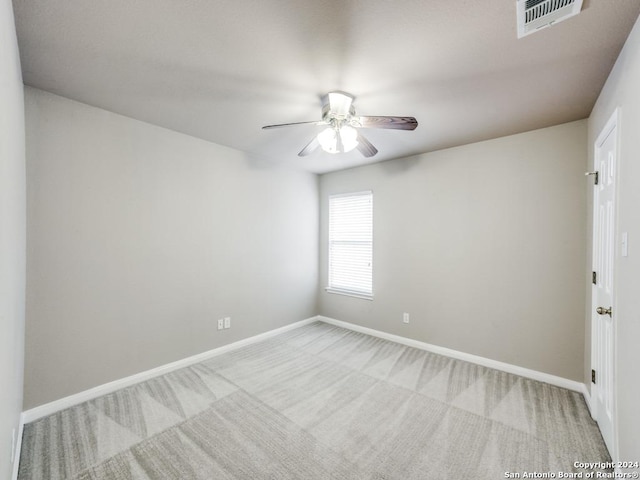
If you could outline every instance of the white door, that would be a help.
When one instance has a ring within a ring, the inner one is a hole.
[[[612,458],[616,459],[615,424],[615,339],[614,278],[615,233],[615,202],[618,116],[616,111],[599,136],[595,144],[595,169],[597,173],[597,183],[594,187],[593,269],[595,273],[595,282],[592,288],[592,367],[595,372],[595,383],[592,383],[592,401],[593,415],[599,426]]]

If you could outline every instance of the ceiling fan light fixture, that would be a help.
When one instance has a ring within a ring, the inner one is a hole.
[[[356,129],[348,125],[344,125],[340,128],[332,126],[325,129],[317,135],[317,140],[321,147],[325,152],[333,154],[338,153],[346,153],[356,148],[358,144],[358,133]]]
[[[360,128],[372,129],[377,128],[381,129],[414,130],[418,124],[417,120],[413,117],[383,116],[357,116],[353,104],[354,96],[345,92],[336,91],[325,94],[321,97],[322,109],[322,119],[318,121],[312,121],[270,125],[263,126],[262,129],[269,129],[302,125],[323,125],[327,127],[320,132],[298,153],[299,158],[310,155],[319,148],[328,153],[332,154],[349,152],[357,148],[360,153],[366,158],[374,157],[379,151],[359,132]]]

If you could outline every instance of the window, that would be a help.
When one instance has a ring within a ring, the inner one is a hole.
[[[328,282],[327,291],[331,293],[336,293],[371,299],[373,295],[372,284],[373,218],[373,200],[371,191],[329,196]]]

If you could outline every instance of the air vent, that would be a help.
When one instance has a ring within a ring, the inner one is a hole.
[[[517,14],[518,38],[522,38],[543,28],[547,27],[576,15],[581,11],[583,0],[517,0]]]

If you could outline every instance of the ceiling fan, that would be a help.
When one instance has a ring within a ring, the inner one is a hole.
[[[373,157],[378,151],[357,129],[364,128],[374,128],[408,130],[414,130],[418,124],[417,120],[413,117],[377,116],[357,116],[352,104],[355,97],[345,92],[335,91],[322,95],[322,120],[316,121],[290,123],[264,126],[263,129],[269,129],[309,124],[322,126],[326,124],[327,128],[323,130],[315,137],[299,152],[297,156],[308,156],[320,147],[328,153],[345,153],[357,148],[364,157]]]

